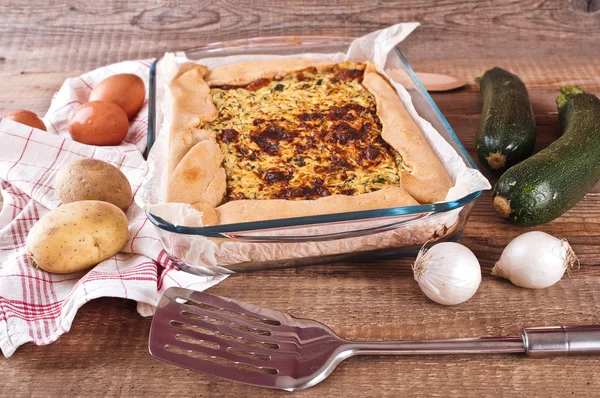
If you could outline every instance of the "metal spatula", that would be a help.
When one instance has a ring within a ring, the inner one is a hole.
[[[341,361],[355,355],[479,354],[524,353],[529,356],[600,354],[600,326],[546,327],[524,329],[521,336],[476,338],[441,340],[378,342],[352,342],[340,338],[324,325],[315,321],[296,318],[288,314],[205,293],[179,288],[170,288],[164,295],[160,302],[151,326],[149,347],[151,354],[165,361],[207,374],[252,385],[291,391],[305,389],[320,382],[330,375]]]

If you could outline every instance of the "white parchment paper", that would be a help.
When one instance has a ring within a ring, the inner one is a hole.
[[[159,63],[157,87],[157,104],[161,120],[157,138],[148,158],[148,172],[141,188],[136,197],[136,202],[144,208],[176,225],[201,226],[201,213],[186,204],[166,203],[168,151],[168,137],[171,119],[172,98],[167,86],[183,63],[196,62],[212,68],[249,60],[292,58],[301,58],[318,60],[374,62],[379,73],[387,77],[396,89],[401,100],[446,169],[454,184],[445,200],[457,199],[476,191],[490,189],[490,184],[480,172],[467,166],[455,150],[436,130],[429,122],[419,116],[413,105],[410,94],[400,83],[393,80],[385,71],[389,53],[417,27],[419,23],[402,23],[371,33],[353,41],[346,53],[281,55],[242,55],[208,58],[191,61],[182,53],[167,53]],[[360,251],[387,247],[419,244],[452,228],[457,221],[458,209],[422,220],[412,222],[404,228],[368,236],[322,242],[298,243],[267,243],[219,242],[199,236],[162,237],[167,250],[187,263],[196,265],[201,268],[245,262],[270,261],[307,256],[329,255],[350,251]],[[268,235],[298,235],[334,233],[356,228],[355,224],[298,228],[293,231],[269,231]],[[372,227],[377,221],[371,221],[360,228]]]

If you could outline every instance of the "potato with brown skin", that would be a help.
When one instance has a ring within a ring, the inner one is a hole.
[[[71,273],[87,269],[109,258],[121,250],[128,239],[128,219],[120,209],[112,204],[100,201],[81,201],[63,205],[42,217],[29,232],[26,242],[27,253],[32,257],[36,266],[48,272],[57,273]]]
[[[54,186],[58,193],[63,203],[69,203],[84,200],[98,200],[111,203],[126,212],[132,201],[132,192],[130,184],[126,177],[119,169],[104,161],[93,159],[81,159],[66,164],[59,170],[55,178]]]

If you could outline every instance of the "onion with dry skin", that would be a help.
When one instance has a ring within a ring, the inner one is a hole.
[[[434,245],[429,249],[422,248],[413,266],[414,277],[427,297],[440,304],[453,305],[467,301],[476,293],[481,281],[481,271],[479,263],[472,251],[459,243],[451,242],[445,242]]]
[[[539,289],[551,286],[558,282],[563,276],[566,270],[578,264],[578,260],[569,243],[564,239],[560,239],[540,231],[533,231],[522,234],[511,241],[504,250],[499,260],[492,269],[492,274],[509,280],[514,284],[521,287]]]

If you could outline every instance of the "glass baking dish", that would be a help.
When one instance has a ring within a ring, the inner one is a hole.
[[[457,240],[461,236],[475,199],[479,197],[482,191],[476,191],[455,200],[432,204],[303,217],[202,227],[175,225],[155,214],[147,211],[148,218],[157,229],[165,249],[175,263],[185,271],[205,275],[226,274],[267,269],[326,263],[351,258],[415,254],[425,242],[440,240]],[[353,38],[339,37],[288,36],[249,39],[216,43],[185,51],[185,56],[191,60],[199,60],[203,58],[244,54],[284,55],[306,53],[327,53],[346,52]],[[389,56],[385,67],[386,71],[393,70],[393,79],[402,83],[411,96],[414,107],[420,116],[429,122],[456,151],[469,168],[478,169],[399,49],[397,47]],[[157,90],[166,88],[157,86],[158,58],[150,68],[148,150],[154,142],[161,123],[160,108],[157,104]],[[216,250],[227,255],[217,256],[213,254]]]

